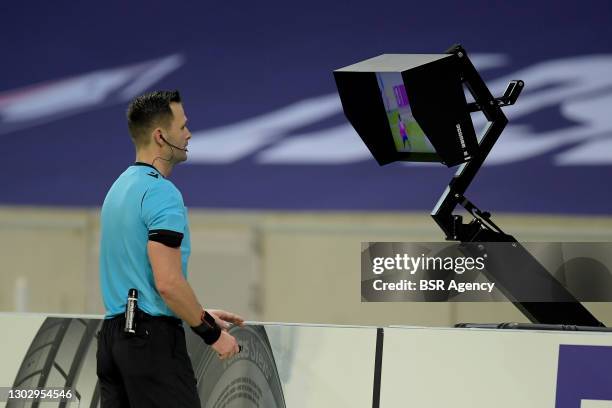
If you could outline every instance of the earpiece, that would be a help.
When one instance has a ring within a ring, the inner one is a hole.
[[[164,138],[163,134],[160,133],[160,136],[163,141],[168,145],[179,150],[187,152],[189,150],[187,149],[178,147],[169,142]]]

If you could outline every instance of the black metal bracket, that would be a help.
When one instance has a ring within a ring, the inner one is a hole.
[[[515,103],[524,86],[523,80],[512,80],[501,97],[494,98],[470,60],[464,48],[460,45],[455,45],[445,52],[457,55],[461,63],[461,76],[465,85],[474,98],[474,102],[467,106],[471,112],[481,111],[488,121],[479,143],[479,152],[468,162],[461,165],[455,174],[430,215],[443,231],[447,240],[458,241],[463,243],[472,242],[484,243],[491,242],[513,242],[518,254],[529,262],[533,261],[534,270],[538,270],[539,278],[546,280],[550,277],[550,287],[557,295],[556,299],[568,299],[563,302],[525,302],[513,301],[514,305],[534,323],[592,326],[604,326],[582,304],[544,269],[518,242],[514,237],[503,232],[491,219],[491,213],[482,211],[463,195],[473,180],[507,124],[508,120],[501,108]],[[509,299],[513,300],[513,291],[520,292],[520,286],[530,281],[530,273],[526,270],[507,270],[498,272],[500,276],[491,276],[505,282],[506,286],[503,291]],[[452,214],[459,204],[473,217],[468,223],[464,223],[461,215]]]
[[[461,219],[452,214],[458,204],[466,200],[464,194],[504,129],[508,121],[496,99],[492,95],[484,82],[468,57],[464,48],[460,45],[456,45],[448,49],[447,53],[455,54],[461,62],[461,75],[465,85],[473,96],[475,101],[471,106],[484,114],[488,123],[480,140],[478,153],[468,162],[461,165],[438,202],[431,214],[433,218],[444,232],[447,240],[454,240],[464,242],[470,242],[474,232],[474,225],[462,224]],[[513,104],[519,94],[513,89],[523,89],[512,87]]]
[[[521,80],[512,80],[508,85],[502,96],[494,99],[495,104],[500,107],[509,106],[514,104],[518,98],[524,87],[524,82]],[[468,109],[471,113],[480,111],[483,109],[478,103],[474,102],[468,104]]]

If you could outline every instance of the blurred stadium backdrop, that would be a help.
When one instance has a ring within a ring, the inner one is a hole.
[[[467,195],[481,208],[492,212],[498,225],[522,241],[608,241],[612,240],[612,4],[608,1],[517,1],[504,3],[451,1],[374,3],[312,1],[300,3],[274,2],[231,5],[217,2],[180,5],[157,1],[107,2],[8,2],[0,6],[0,48],[3,54],[0,81],[0,260],[0,311],[102,314],[97,274],[98,210],[112,181],[135,159],[123,113],[132,96],[154,89],[180,89],[193,134],[188,161],[176,168],[172,177],[190,208],[192,247],[189,278],[205,305],[216,305],[243,313],[249,320],[384,325],[388,324],[449,325],[459,321],[526,321],[510,303],[396,303],[360,303],[360,243],[367,241],[436,241],[444,238],[428,215],[454,172],[439,165],[395,164],[379,168],[342,114],[331,71],[381,53],[439,53],[457,41],[464,45],[494,93],[501,93],[509,79],[523,79],[527,85],[517,104],[506,110],[510,123]],[[612,312],[607,304],[588,304],[593,313],[608,325],[612,324]]]

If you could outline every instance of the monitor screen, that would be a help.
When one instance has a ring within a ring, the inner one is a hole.
[[[397,161],[426,162],[439,162],[450,167],[469,161],[480,150],[464,93],[462,73],[464,68],[462,60],[455,54],[385,54],[333,71],[345,115],[379,164],[383,165]]]
[[[435,153],[435,149],[413,116],[401,73],[397,72],[377,72],[376,75],[383,102],[385,107],[387,118],[393,138],[395,147],[398,152],[415,153]]]

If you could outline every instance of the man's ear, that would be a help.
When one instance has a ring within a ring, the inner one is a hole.
[[[152,132],[152,139],[155,143],[156,145],[160,147],[163,146],[164,142],[162,138],[163,132],[161,128],[155,128]]]

